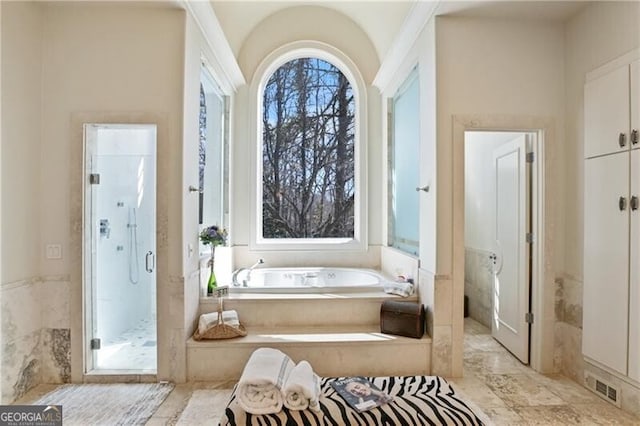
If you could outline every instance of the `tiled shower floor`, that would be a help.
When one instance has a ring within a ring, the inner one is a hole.
[[[137,325],[116,338],[108,341],[103,341],[101,348],[98,352],[97,363],[97,368],[107,370],[156,370],[157,366],[157,344],[156,323],[155,319],[150,318],[140,321]]]

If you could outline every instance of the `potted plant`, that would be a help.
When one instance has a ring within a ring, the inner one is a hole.
[[[217,282],[214,271],[214,265],[215,247],[226,243],[227,231],[223,228],[213,225],[205,228],[200,232],[199,237],[200,241],[205,245],[211,245],[211,257],[208,263],[210,268],[210,274],[207,286],[207,294],[211,295],[217,286]]]

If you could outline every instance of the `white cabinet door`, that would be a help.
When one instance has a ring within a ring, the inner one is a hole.
[[[630,262],[629,317],[629,347],[628,351],[629,357],[628,375],[630,378],[640,382],[640,207],[636,207],[632,206],[630,221],[630,245],[631,249]],[[640,150],[633,150],[631,153],[631,195],[640,198]]]
[[[632,131],[638,132],[637,138],[640,139],[640,60],[637,60],[632,63],[630,68],[631,94],[631,127]],[[634,147],[640,147],[640,140],[634,144]]]
[[[585,147],[584,151],[585,158],[621,151],[629,149],[629,68],[627,65],[586,83],[584,94]],[[619,143],[619,134],[624,134],[625,143],[622,148]]]
[[[613,369],[622,374],[627,375],[628,335],[629,258],[629,153],[620,153],[611,155],[585,160],[584,279],[583,354],[588,357]]]

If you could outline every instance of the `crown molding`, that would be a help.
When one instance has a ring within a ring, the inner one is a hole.
[[[401,66],[425,26],[434,15],[440,4],[439,0],[437,1],[416,1],[407,15],[401,28],[384,58],[373,82],[374,86],[378,87],[383,93],[393,79],[395,73]]]
[[[214,56],[210,60],[212,66],[215,70],[218,77],[223,80],[218,82],[221,86],[221,88],[227,95],[246,83],[245,79],[221,26],[209,1],[178,0],[178,3],[190,14],[197,24],[201,31],[210,49],[210,54]]]

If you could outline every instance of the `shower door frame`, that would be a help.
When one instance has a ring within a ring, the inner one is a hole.
[[[154,266],[155,272],[153,285],[155,289],[155,307],[156,317],[155,321],[156,335],[156,365],[154,369],[99,369],[96,365],[97,356],[91,344],[94,337],[97,307],[95,274],[96,266],[96,247],[98,235],[94,235],[97,229],[92,220],[92,212],[96,207],[96,200],[92,195],[93,189],[91,179],[93,168],[91,156],[94,152],[89,139],[87,130],[90,126],[121,127],[139,127],[146,128],[153,127],[155,131],[153,162],[154,166],[154,215],[157,216],[158,204],[158,165],[159,131],[157,123],[134,122],[84,122],[82,127],[83,166],[82,195],[82,263],[82,301],[83,331],[82,335],[83,359],[83,375],[97,374],[101,375],[110,374],[157,374],[159,353],[158,348],[158,321],[157,316],[158,284],[157,262],[158,264],[157,239],[154,244]],[[154,217],[153,234],[156,239],[157,230],[157,219]]]

